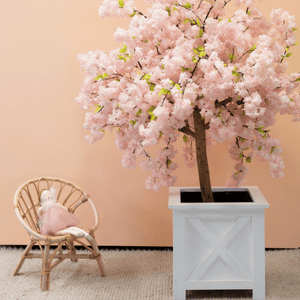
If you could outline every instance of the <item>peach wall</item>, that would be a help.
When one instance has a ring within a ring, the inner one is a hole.
[[[84,140],[85,131],[82,126],[84,119],[84,112],[75,101],[84,78],[76,58],[78,53],[96,49],[109,50],[119,46],[112,36],[117,27],[127,27],[128,19],[101,19],[97,14],[100,0],[80,0],[49,1],[33,0],[12,0],[0,2],[0,25],[1,39],[0,58],[1,62],[0,119],[1,144],[0,149],[1,164],[0,181],[1,199],[0,222],[0,244],[27,244],[28,237],[16,218],[13,209],[13,195],[18,186],[28,179],[40,176],[54,176],[69,179],[85,189],[93,198],[100,212],[102,226],[97,233],[98,244],[104,245],[153,246],[172,246],[172,213],[168,208],[168,189],[164,188],[158,193],[146,189],[143,182],[150,175],[140,169],[132,170],[123,168],[121,164],[122,152],[118,151],[114,144],[114,134],[107,134],[102,141],[90,146]],[[246,185],[257,185],[270,203],[270,207],[266,212],[266,247],[300,247],[300,218],[299,181],[300,123],[291,123],[291,117],[279,116],[277,125],[272,129],[271,134],[282,141],[286,177],[279,179],[273,179],[269,176],[268,165],[264,163],[252,162]],[[212,185],[223,186],[231,173],[233,164],[227,153],[228,144],[217,145],[208,152],[211,169]],[[272,8],[282,8],[295,14],[300,27],[300,3],[296,0],[292,1],[267,0],[256,3],[268,15]],[[176,173],[178,180],[175,186],[198,185],[197,170],[185,167],[182,158],[178,156],[179,168]],[[292,50],[290,73],[300,70],[300,45]],[[147,4],[140,0],[136,3],[141,11],[145,11]]]

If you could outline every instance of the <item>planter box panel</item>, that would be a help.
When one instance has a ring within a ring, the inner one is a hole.
[[[185,235],[186,255],[186,281],[216,280],[240,280],[252,278],[252,266],[249,261],[252,261],[252,248],[253,248],[251,236],[252,236],[252,219],[249,217],[243,217],[214,215],[213,218],[201,217],[186,217]]]
[[[248,289],[253,290],[253,299],[260,300],[265,299],[265,255],[264,232],[264,211],[269,205],[257,187],[247,187],[251,195],[253,202],[229,203],[180,203],[180,188],[170,188],[169,206],[173,211],[173,272],[174,300],[184,300],[186,290],[201,289],[205,290]]]

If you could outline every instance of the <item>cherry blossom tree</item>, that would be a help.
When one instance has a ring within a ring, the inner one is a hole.
[[[291,47],[296,46],[294,30],[297,30],[294,17],[282,9],[272,10],[269,21],[254,5],[254,0],[153,0],[148,0],[151,6],[146,13],[138,11],[133,1],[113,0],[104,0],[99,9],[100,17],[130,17],[131,21],[128,30],[118,28],[114,35],[116,39],[123,47],[110,51],[93,51],[78,55],[85,77],[82,89],[76,101],[85,109],[95,105],[95,111],[86,113],[84,127],[92,133],[85,138],[90,144],[102,138],[105,132],[116,129],[116,145],[120,150],[124,150],[123,166],[134,169],[138,162],[141,168],[152,172],[152,176],[146,180],[146,187],[157,190],[164,186],[172,186],[177,178],[171,174],[177,167],[175,160],[176,151],[174,144],[178,138],[183,140],[184,159],[188,167],[198,166],[198,170],[203,201],[213,202],[207,156],[207,148],[216,143],[220,143],[228,139],[232,140],[229,152],[232,158],[236,163],[228,186],[238,186],[242,184],[248,171],[247,165],[255,157],[262,161],[268,161],[272,177],[282,177],[284,165],[280,155],[281,149],[279,141],[270,136],[269,126],[274,126],[276,113],[292,115],[294,121],[299,121],[300,105],[299,87],[300,73],[286,74]],[[239,8],[230,19],[225,17],[225,8],[234,2]],[[156,152],[150,150],[155,146]]]

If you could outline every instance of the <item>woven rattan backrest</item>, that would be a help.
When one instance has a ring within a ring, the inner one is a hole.
[[[86,202],[88,197],[80,188],[76,187],[73,183],[56,178],[51,178],[39,178],[28,181],[24,185],[20,187],[15,196],[14,202],[15,208],[17,208],[20,215],[28,226],[35,232],[40,233],[36,225],[38,218],[37,211],[40,206],[39,201],[39,196],[41,191],[45,189],[49,189],[52,187],[55,189],[57,202],[61,204],[69,209],[72,213],[76,207],[76,204]]]

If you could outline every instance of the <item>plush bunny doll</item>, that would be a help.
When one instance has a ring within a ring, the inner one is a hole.
[[[67,208],[56,202],[55,190],[51,187],[50,190],[42,190],[40,193],[40,204],[41,206],[38,210],[38,214],[39,220],[37,224],[40,228],[40,233],[43,235],[59,235],[70,234],[74,235],[78,237],[83,237],[87,235],[85,231],[77,227],[72,227],[79,223],[79,218],[69,212],[68,212]]]

